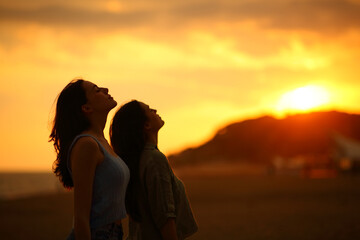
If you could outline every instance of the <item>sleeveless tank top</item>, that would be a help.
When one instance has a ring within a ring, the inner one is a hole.
[[[97,142],[104,156],[104,160],[96,168],[93,183],[93,189],[91,210],[90,217],[90,228],[97,228],[124,218],[126,217],[125,200],[125,196],[127,185],[129,181],[130,175],[129,169],[125,163],[120,157],[116,157],[110,154],[94,136],[87,134],[82,134],[75,137],[75,138],[70,146],[67,162],[68,169],[72,177],[72,173],[69,161],[72,148],[78,139],[82,137],[91,137]]]

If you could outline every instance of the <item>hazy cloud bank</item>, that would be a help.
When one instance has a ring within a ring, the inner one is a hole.
[[[287,0],[269,1],[265,0],[253,1],[233,1],[153,1],[149,2],[135,1],[130,3],[117,1],[104,1],[103,5],[109,7],[101,7],[100,3],[95,1],[91,2],[96,8],[83,7],[79,4],[73,5],[57,3],[58,5],[45,5],[38,4],[38,8],[16,8],[2,4],[0,8],[0,21],[35,22],[40,24],[70,26],[88,26],[96,28],[109,28],[116,29],[138,27],[166,27],[179,28],[190,27],[194,24],[210,25],[219,21],[230,25],[247,21],[253,21],[265,28],[288,29],[294,30],[299,29],[321,32],[326,31],[341,31],[360,27],[360,5],[354,1],[336,0],[325,0],[309,1]]]

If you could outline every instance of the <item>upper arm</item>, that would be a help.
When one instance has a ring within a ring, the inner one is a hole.
[[[71,163],[72,173],[74,185],[74,217],[76,222],[78,218],[79,219],[89,222],[91,205],[92,197],[92,190],[94,177],[96,168],[103,158],[103,156],[96,141],[89,137],[83,137],[77,141],[72,149],[70,157]]]

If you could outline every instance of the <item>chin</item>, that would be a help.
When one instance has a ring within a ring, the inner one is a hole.
[[[117,103],[114,99],[113,102],[113,108],[117,106]]]

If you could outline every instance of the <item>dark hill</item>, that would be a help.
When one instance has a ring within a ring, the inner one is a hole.
[[[332,111],[330,112],[317,112],[304,114],[300,114],[289,116],[283,119],[278,119],[268,116],[244,121],[231,124],[219,130],[211,140],[196,148],[187,149],[177,154],[169,156],[170,163],[175,166],[187,164],[205,163],[211,161],[242,161],[258,163],[267,163],[276,156],[289,157],[300,155],[330,154],[334,145],[333,136],[335,132],[354,139],[360,140],[360,115]]]

